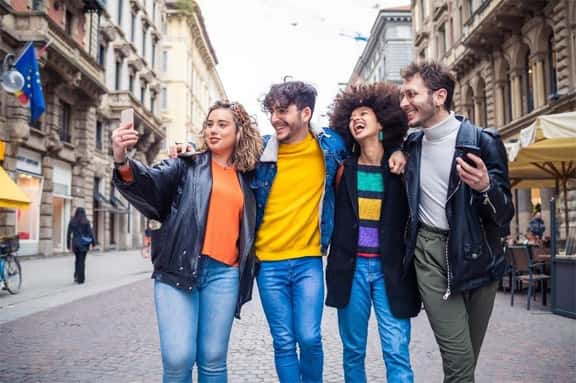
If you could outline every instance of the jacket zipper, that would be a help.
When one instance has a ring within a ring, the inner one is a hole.
[[[489,245],[487,238],[486,232],[485,231],[484,226],[481,220],[480,221],[480,226],[482,233],[484,242],[487,248],[490,255],[491,259],[494,259],[494,257],[490,246]]]
[[[447,288],[445,293],[443,296],[443,300],[447,300],[451,294],[451,285],[452,277],[451,270],[448,253],[449,247],[450,233],[450,229],[446,240],[445,251],[445,258],[447,273]],[[461,180],[459,180],[457,185],[453,192],[449,195],[447,199],[447,203],[455,194],[458,190],[461,184]]]
[[[491,207],[494,214],[495,216],[496,214],[496,209],[492,202],[491,201],[488,195],[488,193],[487,191],[483,193],[484,197],[483,203],[484,205],[488,205]]]
[[[449,230],[448,235],[446,240],[445,251],[445,258],[447,273],[447,289],[444,295],[443,296],[443,300],[446,301],[450,297],[451,293],[451,270],[449,262],[448,252],[449,248],[448,247],[450,236],[450,232]]]

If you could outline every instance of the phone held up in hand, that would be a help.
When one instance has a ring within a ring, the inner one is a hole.
[[[128,124],[132,124],[132,129],[134,129],[134,109],[132,108],[127,108],[129,109],[122,110],[121,114],[120,119],[121,126],[124,126]]]
[[[480,149],[478,146],[472,145],[460,145],[455,148],[462,153],[461,158],[464,161],[469,165],[473,167],[476,167],[476,163],[470,158],[469,158],[467,154],[470,153],[475,155],[481,158]]]

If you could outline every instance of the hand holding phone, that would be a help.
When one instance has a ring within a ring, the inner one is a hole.
[[[481,157],[480,153],[480,149],[478,146],[472,145],[460,145],[462,146],[457,146],[456,150],[460,150],[463,154],[460,158],[469,165],[475,168],[477,167],[477,163],[468,156],[469,153],[476,155],[477,157]]]
[[[130,108],[121,112],[119,126],[112,133],[112,145],[114,161],[119,163],[125,161],[127,150],[135,146],[139,138],[138,133],[134,128],[134,110]]]
[[[490,184],[490,180],[487,168],[480,155],[480,148],[476,146],[463,145],[456,147],[457,152],[461,153],[458,161],[459,163],[457,167],[458,174],[462,182],[466,184],[476,191],[481,192],[487,189]],[[469,157],[468,154],[472,154],[478,157],[476,161]],[[468,167],[464,165],[465,162],[468,166]]]
[[[124,110],[121,112],[120,126],[123,128],[127,128],[127,124],[131,124],[131,128],[134,129],[134,110],[133,108],[129,108]]]

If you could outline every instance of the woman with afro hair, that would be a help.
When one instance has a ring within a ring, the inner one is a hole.
[[[338,308],[339,333],[343,344],[343,368],[346,382],[366,382],[365,359],[369,318],[372,304],[376,315],[388,382],[413,382],[414,378],[409,358],[410,318],[419,314],[421,302],[417,287],[413,264],[404,264],[405,253],[404,232],[409,210],[402,177],[390,171],[388,160],[391,154],[400,147],[408,129],[405,115],[399,104],[399,88],[392,83],[376,83],[350,87],[338,94],[332,106],[330,117],[331,126],[344,137],[352,156],[345,161],[336,189],[335,215],[334,230],[329,253],[326,272],[327,294],[326,305]]]

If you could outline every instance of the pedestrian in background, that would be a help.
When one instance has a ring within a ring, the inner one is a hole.
[[[193,366],[197,365],[199,382],[227,382],[227,350],[234,316],[239,317],[241,306],[251,298],[255,267],[253,247],[255,229],[256,203],[247,179],[247,173],[255,168],[261,149],[261,137],[251,118],[240,104],[220,100],[210,108],[202,129],[202,144],[199,152],[191,156],[172,158],[152,167],[127,158],[126,150],[138,142],[138,134],[130,124],[118,127],[112,134],[113,153],[115,164],[114,183],[130,203],[149,219],[159,221],[162,225],[154,235],[152,250],[155,305],[160,337],[164,383],[191,382]]]
[[[75,256],[74,282],[82,285],[85,281],[85,266],[86,256],[91,246],[95,245],[95,241],[92,228],[88,219],[84,208],[78,206],[73,217],[69,223],[67,233],[67,249],[72,250]]]
[[[401,107],[406,114],[409,127],[422,127],[420,131],[411,134],[405,141],[405,149],[408,154],[405,177],[410,213],[406,234],[409,258],[405,262],[414,260],[419,288],[426,312],[441,352],[446,383],[474,382],[474,372],[493,307],[498,282],[502,277],[506,268],[501,241],[514,214],[509,184],[506,150],[497,132],[475,126],[468,120],[450,111],[456,81],[444,66],[435,62],[411,63],[402,73]]]
[[[341,92],[335,99],[330,116],[331,126],[344,137],[352,156],[345,160],[342,176],[337,179],[334,227],[326,270],[327,306],[337,307],[339,331],[343,346],[343,362],[345,381],[349,383],[360,383],[367,382],[365,363],[369,318],[373,304],[377,321],[383,358],[386,365],[387,381],[397,383],[412,383],[414,379],[410,361],[409,348],[411,328],[409,320],[420,312],[421,305],[413,262],[403,264],[406,253],[404,232],[408,216],[407,198],[401,176],[391,173],[388,161],[392,153],[400,147],[408,128],[405,115],[399,105],[399,90],[396,85],[385,83],[353,86]]]

